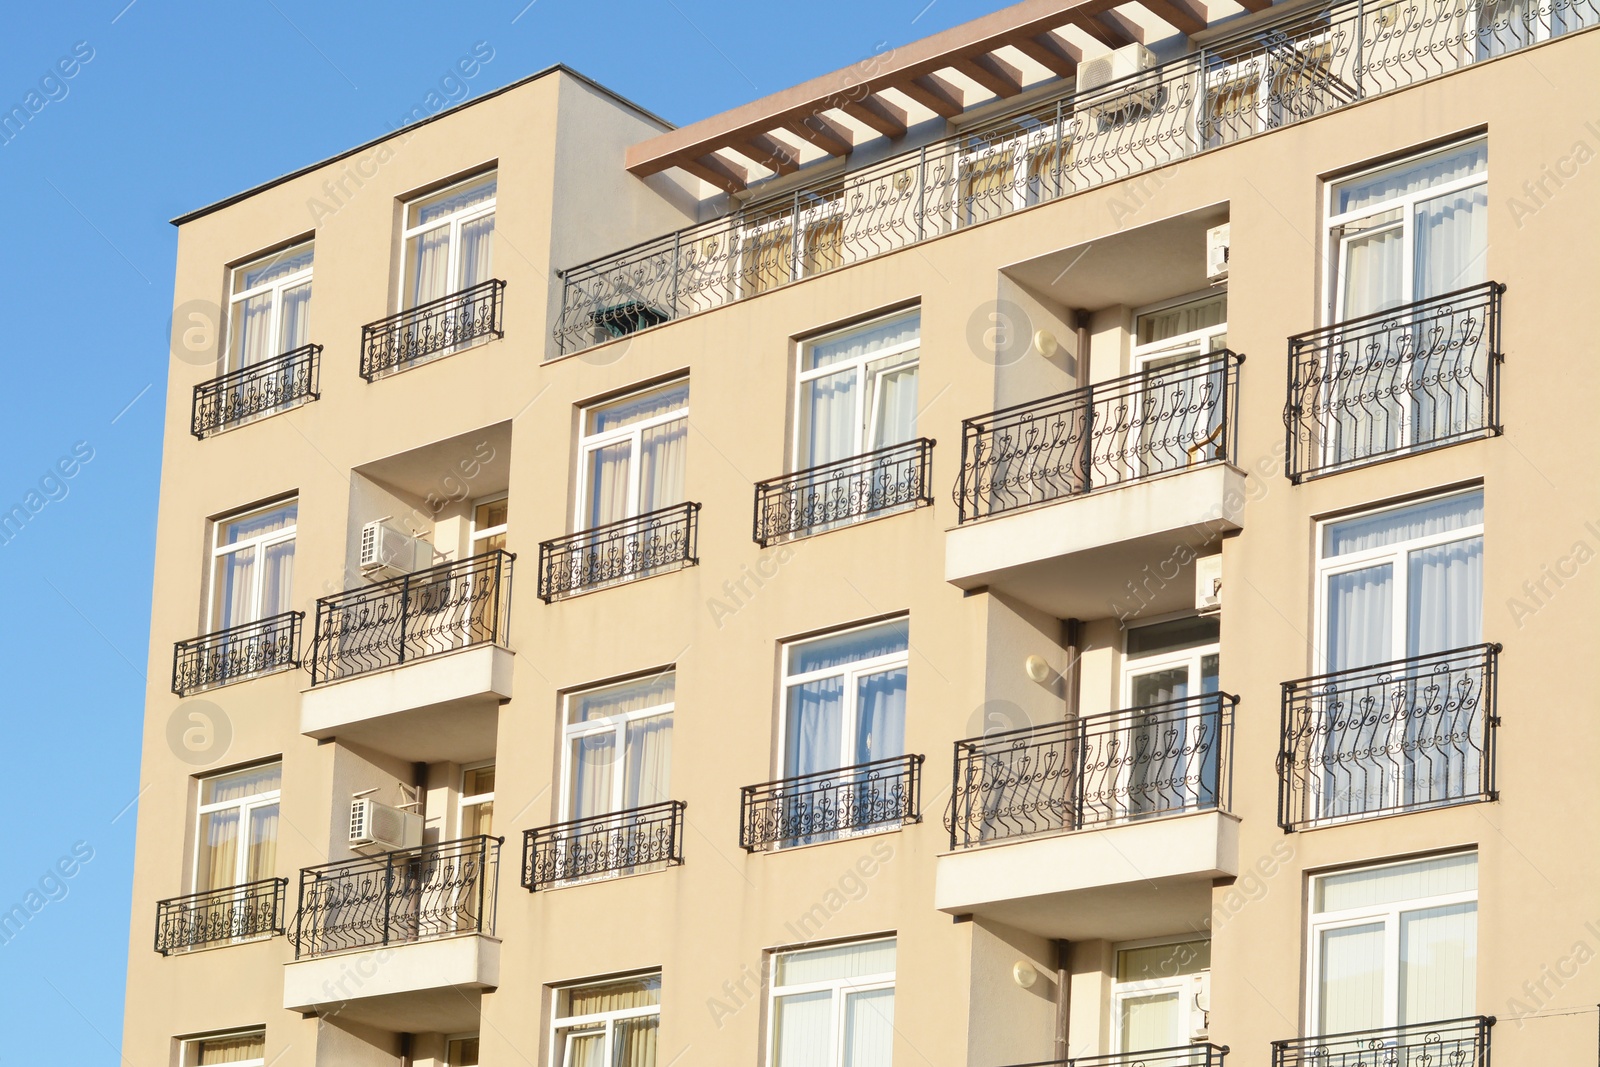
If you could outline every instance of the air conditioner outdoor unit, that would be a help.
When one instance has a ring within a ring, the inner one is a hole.
[[[1197,557],[1195,561],[1195,605],[1197,610],[1203,613],[1212,613],[1221,611],[1222,562],[1222,553],[1216,553],[1207,556]]]
[[[1215,283],[1227,280],[1229,268],[1230,227],[1227,223],[1207,229],[1206,234],[1206,274],[1209,282]]]
[[[1153,71],[1157,64],[1156,56],[1142,44],[1133,43],[1080,63],[1076,73],[1077,95],[1090,97],[1077,111],[1088,118],[1098,120],[1102,128],[1118,121],[1125,121],[1156,108],[1160,91],[1159,74]]]
[[[432,546],[427,542],[382,520],[375,520],[362,526],[359,559],[362,576],[374,581],[400,576],[431,565],[433,558]]]
[[[373,849],[387,851],[401,851],[419,848],[422,844],[423,820],[419,814],[392,807],[364,797],[351,800],[349,844],[353,849]]]
[[[1191,1016],[1191,1040],[1199,1042],[1209,1040],[1208,1026],[1210,1006],[1210,973],[1208,969],[1190,977],[1193,998]]]

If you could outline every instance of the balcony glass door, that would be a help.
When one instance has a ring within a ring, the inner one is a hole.
[[[1143,382],[1132,408],[1134,425],[1126,446],[1129,453],[1128,475],[1138,477],[1214,459],[1222,454],[1226,413],[1226,371],[1220,366],[1209,374],[1191,362],[1198,357],[1227,348],[1227,293],[1220,292],[1145,309],[1135,315],[1133,358],[1134,371],[1143,376]],[[1207,409],[1203,420],[1175,417],[1198,405]],[[1176,431],[1192,434],[1194,439],[1172,443],[1167,440]],[[1096,412],[1097,421],[1107,413]]]
[[[656,388],[589,409],[584,414],[584,435],[580,442],[581,470],[578,506],[578,529],[583,530],[633,517],[683,502],[689,407],[689,383],[685,381]]]
[[[298,502],[292,500],[215,522],[213,532],[211,591],[208,633],[231,628],[290,611],[291,591]]]
[[[1204,1011],[1198,1002],[1204,975],[1210,968],[1210,941],[1205,939],[1185,942],[1141,943],[1117,949],[1112,994],[1113,1052],[1126,1054],[1178,1048],[1191,1043],[1196,1025],[1204,1021]],[[1180,1064],[1184,1060],[1163,1058],[1162,1063]],[[1204,1051],[1199,1051],[1193,1062],[1204,1062]]]
[[[1210,808],[1216,805],[1221,745],[1220,705],[1192,699],[1219,692],[1219,618],[1195,616],[1128,630],[1124,666],[1124,712],[1112,718],[1116,733],[1098,742],[1089,739],[1091,762],[1097,753],[1119,769],[1113,796],[1116,816],[1126,818]]]
[[[313,254],[313,247],[308,242],[233,270],[229,307],[230,325],[225,370],[238,370],[261,363],[309,343]]]

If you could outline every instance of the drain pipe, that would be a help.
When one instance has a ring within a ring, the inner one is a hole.
[[[1075,313],[1074,324],[1076,332],[1077,385],[1080,389],[1090,383],[1090,331],[1091,313],[1085,310],[1079,310]]]
[[[1063,645],[1067,659],[1066,668],[1062,675],[1064,720],[1068,722],[1076,721],[1079,715],[1080,699],[1080,661],[1082,653],[1082,621],[1074,618],[1063,619]]]
[[[1071,1004],[1070,959],[1071,941],[1057,938],[1054,942],[1056,955],[1056,985],[1055,1060],[1065,1063],[1069,1058],[1070,1010]]]
[[[403,1031],[400,1035],[400,1059],[401,1067],[413,1067],[413,1033]]]

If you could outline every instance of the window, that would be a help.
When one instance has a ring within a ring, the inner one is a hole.
[[[406,205],[404,228],[404,272],[401,285],[402,309],[408,309],[470,288],[492,279],[492,252],[497,182],[495,172],[458,183],[444,190]]]
[[[479,1063],[479,1037],[475,1035],[452,1037],[447,1040],[445,1067],[476,1067]]]
[[[772,954],[769,1067],[889,1067],[893,1050],[896,942],[893,938]]]
[[[214,632],[281,614],[291,609],[291,587],[298,502],[293,499],[217,521],[213,528],[211,595],[208,630]]]
[[[1488,0],[1481,5],[1470,5],[1467,10],[1476,12],[1476,59],[1484,59],[1501,55],[1600,22],[1600,12],[1591,3],[1564,2],[1545,5],[1529,0]]]
[[[465,768],[462,773],[460,808],[461,838],[493,835],[493,816],[495,769],[493,762]]]
[[[282,764],[270,763],[200,779],[194,886],[196,892],[238,886],[274,877]]]
[[[313,247],[308,241],[232,270],[229,303],[229,338],[225,369],[230,371],[252,366],[310,343],[310,323]]]
[[[1481,642],[1483,582],[1483,494],[1481,489],[1321,524],[1318,586],[1321,600],[1320,649],[1324,672],[1339,672],[1466,647]]]
[[[563,821],[617,813],[669,800],[675,673],[670,670],[655,675],[567,696],[563,732]]]
[[[904,618],[787,645],[783,649],[784,691],[783,776],[790,777],[837,769],[903,755],[908,654],[908,621]]]
[[[1227,343],[1227,295],[1225,291],[1194,297],[1188,297],[1143,309],[1135,315],[1133,355],[1136,370],[1152,369],[1225,348]]]
[[[658,1036],[661,980],[658,973],[639,977],[557,989],[551,1061],[563,1067],[655,1067]]]
[[[214,1064],[226,1064],[232,1067],[262,1067],[265,1062],[265,1035],[263,1029],[257,1029],[188,1040],[182,1042],[181,1067],[207,1067]]]
[[[1197,699],[1218,692],[1220,619],[1215,615],[1190,617],[1131,628],[1127,631],[1123,669],[1123,708],[1138,712],[1113,717],[1113,736],[1089,741],[1103,752],[1106,763],[1118,769],[1115,782],[1100,787],[1111,791],[1109,815],[1126,818],[1213,807],[1217,804],[1223,727],[1220,702]],[[1185,743],[1175,748],[1169,738],[1184,737]]]
[[[1473,852],[1315,876],[1310,885],[1310,917],[1308,1034],[1326,1036],[1376,1028],[1436,1022],[1466,1017],[1475,1011],[1477,859]]]
[[[504,550],[508,509],[508,497],[500,497],[475,503],[472,521],[470,555],[475,556],[492,551]]]
[[[1210,943],[1208,939],[1184,941],[1145,942],[1119,947],[1115,954],[1115,970],[1112,994],[1113,1048],[1116,1053],[1132,1053],[1174,1048],[1191,1043],[1195,1030],[1204,1025],[1203,995],[1210,966]]]
[[[801,343],[799,356],[796,470],[843,460],[914,439],[916,426],[920,311],[897,315]]]
[[[653,388],[583,411],[582,434],[579,444],[580,470],[576,521],[580,530],[632,518],[682,502],[687,448],[689,388],[687,380]]]
[[[1132,708],[1178,700],[1218,691],[1220,618],[1213,616],[1195,616],[1130,628],[1126,635],[1126,649],[1123,670],[1124,706]]]
[[[1328,184],[1329,249],[1333,259],[1331,303],[1334,321],[1342,322],[1440,295],[1486,281],[1488,210],[1487,187],[1487,141],[1479,139]]]

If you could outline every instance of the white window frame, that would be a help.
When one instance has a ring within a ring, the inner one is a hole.
[[[1225,305],[1228,291],[1224,288],[1190,293],[1138,308],[1133,312],[1131,340],[1131,359],[1133,372],[1140,372],[1159,357],[1190,357],[1204,355],[1221,349],[1212,346],[1215,337],[1225,337],[1229,330],[1226,315],[1221,323],[1156,341],[1140,344],[1137,339],[1140,318],[1191,304],[1197,304],[1221,297]]]
[[[650,718],[671,717],[675,714],[676,677],[674,668],[576,691],[564,695],[562,700],[561,771],[560,822],[566,822],[574,818],[571,808],[572,755],[574,742],[593,736],[612,735],[618,760],[622,760],[626,751],[626,732],[629,724]],[[570,721],[574,699],[634,682],[660,678],[668,674],[674,675],[674,699],[628,712],[575,724]],[[614,776],[611,816],[627,810],[622,805],[627,785],[627,773],[619,773]]]
[[[261,1035],[265,1054],[265,1027],[257,1026],[187,1038],[180,1041],[180,1067],[199,1067],[199,1047],[202,1043]],[[266,1061],[264,1053],[262,1058],[231,1062],[227,1067],[264,1067]]]
[[[778,777],[784,776],[791,739],[788,735],[789,695],[791,688],[810,682],[833,677],[842,678],[842,690],[845,698],[840,730],[842,748],[839,754],[841,761],[848,760],[856,742],[860,710],[856,699],[858,679],[863,676],[884,673],[899,668],[906,669],[909,686],[909,616],[898,616],[890,619],[851,626],[784,642],[781,657],[780,709],[781,723],[777,756]],[[907,648],[899,652],[797,674],[790,673],[791,656],[796,647],[876,628],[897,627],[904,627]],[[853,762],[841,762],[836,770],[853,766]],[[873,827],[864,832],[880,832],[884,827]],[[898,822],[889,824],[889,828],[898,828]],[[832,840],[835,835],[827,834],[826,839]],[[848,836],[842,830],[837,836]]]
[[[1403,306],[1415,302],[1415,241],[1416,207],[1421,203],[1489,183],[1490,167],[1487,159],[1481,172],[1343,213],[1334,212],[1336,189],[1376,173],[1410,164],[1419,164],[1427,158],[1463,149],[1478,143],[1488,144],[1487,134],[1437,146],[1332,178],[1323,182],[1323,232],[1329,258],[1326,325],[1335,325],[1347,319],[1344,306],[1345,248],[1354,237],[1368,237],[1376,232],[1399,226],[1402,231],[1402,263],[1400,273]],[[1400,210],[1401,218],[1395,222],[1369,228],[1356,235],[1337,233],[1348,224],[1396,210]]]
[[[469,501],[469,557],[474,557],[489,550],[480,548],[479,544],[495,536],[504,536],[507,530],[508,522],[480,528],[477,524],[478,509],[482,506],[509,500],[509,492],[502,492]]]
[[[811,415],[808,400],[808,387],[812,381],[853,371],[855,375],[854,456],[861,456],[872,450],[866,445],[877,436],[877,409],[876,402],[869,422],[865,408],[869,394],[876,400],[878,382],[888,374],[915,366],[920,388],[920,351],[922,346],[921,309],[919,305],[877,316],[800,340],[796,345],[795,417],[792,444],[793,470],[801,470]],[[854,333],[869,330],[883,323],[915,316],[920,321],[915,339],[877,350],[865,356],[840,361],[809,370],[805,367],[808,350],[817,344]],[[866,370],[870,364],[882,362],[909,353],[915,353],[913,358],[903,359],[876,372],[870,388]]]
[[[1420,857],[1350,868],[1318,872],[1307,878],[1306,908],[1308,939],[1306,957],[1308,970],[1305,1033],[1310,1036],[1333,1036],[1319,1034],[1317,1022],[1320,1014],[1321,934],[1333,930],[1370,925],[1381,921],[1384,925],[1384,1019],[1380,1027],[1398,1026],[1400,945],[1400,918],[1402,914],[1465,903],[1478,904],[1480,890],[1409,899],[1371,907],[1332,912],[1314,911],[1318,881],[1325,877],[1382,870],[1450,856]],[[1479,855],[1474,851],[1449,855]]]
[[[456,286],[460,266],[461,230],[464,225],[495,213],[498,196],[498,168],[492,168],[407,200],[403,205],[401,248],[397,289],[402,312],[418,305],[408,304],[413,286],[409,285],[410,251],[412,240],[441,227],[450,227],[446,271],[450,286]],[[496,194],[483,203],[466,208],[426,223],[412,224],[413,212],[429,201],[446,197],[453,192],[482,182],[490,178],[496,183]],[[452,289],[435,299],[443,299],[461,290]]]
[[[593,417],[605,410],[653,392],[665,392],[688,384],[688,378],[684,377],[653,385],[582,407],[579,416],[578,468],[574,530],[580,532],[592,528],[587,525],[589,484],[592,458],[602,449],[625,441],[629,446],[629,463],[626,514],[619,521],[635,518],[640,514],[641,464],[642,437],[645,431],[689,418],[690,405],[687,399],[682,406],[644,420],[607,431],[590,433],[589,429]]]
[[[470,772],[497,766],[494,758],[461,765],[459,783],[459,798],[457,804],[457,839],[465,839],[468,820],[467,809],[486,803],[492,804],[495,797],[494,789],[484,793],[470,794],[466,792],[466,783]],[[453,1035],[457,1038],[476,1036],[471,1034]]]
[[[660,996],[661,971],[654,971],[638,975],[618,977],[563,985],[552,989],[552,1005],[550,1035],[550,1063],[563,1067],[569,1067],[568,1052],[570,1047],[573,1028],[603,1024],[604,1042],[602,1062],[608,1064],[614,1063],[614,1047],[616,1024],[623,1021],[654,1016],[659,1019],[661,1012]],[[658,1002],[652,1005],[574,1016],[559,1015],[562,994],[591,987],[611,985],[632,980],[653,978],[657,980]],[[562,1030],[570,1031],[563,1036]]]
[[[1315,676],[1328,672],[1328,584],[1333,576],[1388,563],[1391,567],[1391,647],[1388,656],[1378,662],[1389,662],[1405,658],[1408,641],[1409,569],[1406,565],[1410,553],[1422,549],[1484,537],[1484,524],[1480,523],[1406,541],[1399,541],[1376,548],[1334,556],[1325,556],[1326,532],[1330,526],[1452,498],[1483,493],[1483,486],[1476,486],[1427,496],[1340,515],[1319,521],[1315,526],[1316,569],[1314,599],[1315,623]]]
[[[1126,709],[1134,709],[1132,690],[1135,676],[1183,665],[1189,669],[1192,689],[1191,698],[1201,694],[1199,687],[1202,679],[1202,661],[1206,655],[1218,655],[1220,680],[1220,640],[1208,642],[1165,652],[1137,655],[1128,652],[1128,639],[1132,631],[1197,617],[1191,613],[1182,613],[1177,615],[1155,619],[1137,626],[1130,626],[1125,630],[1121,660],[1121,706]]]
[[[780,997],[826,991],[832,992],[830,1038],[831,1056],[829,1064],[805,1065],[803,1067],[838,1067],[843,1062],[844,1024],[844,1003],[847,995],[895,988],[899,958],[896,944],[896,971],[785,986],[778,986],[778,962],[785,956],[834,945],[813,945],[770,952],[768,962],[768,977],[766,1060],[767,1067],[777,1067],[777,1008]],[[862,946],[876,943],[897,943],[897,936],[861,939],[847,944]]]
[[[275,760],[259,764],[232,768],[214,773],[196,777],[196,810],[190,880],[190,892],[219,891],[249,884],[246,877],[251,842],[247,839],[251,815],[260,808],[276,805],[281,806],[282,760]],[[238,831],[235,861],[234,880],[231,887],[212,886],[208,891],[199,889],[201,871],[203,840],[201,829],[206,815],[232,809],[238,812]],[[263,769],[272,766],[278,767],[280,788],[250,795],[233,800],[216,802],[209,804],[199,803],[207,781]],[[274,838],[275,854],[278,839]]]
[[[262,620],[262,599],[266,576],[265,557],[268,549],[295,540],[298,522],[298,496],[291,496],[268,504],[223,516],[212,522],[211,555],[206,613],[207,619],[206,633],[217,632],[217,606],[218,586],[225,557],[251,548],[256,554],[247,623]],[[292,503],[296,506],[296,521],[285,528],[231,543],[222,542],[226,527],[255,515],[279,509]]]
[[[1194,1000],[1194,979],[1199,975],[1211,973],[1209,968],[1183,975],[1135,981],[1122,981],[1115,978],[1118,958],[1123,951],[1172,945],[1187,944],[1210,939],[1208,937],[1173,937],[1169,936],[1114,943],[1112,947],[1112,962],[1110,1002],[1110,1027],[1109,1044],[1112,1054],[1122,1054],[1129,1051],[1122,1047],[1121,1007],[1124,998],[1171,992],[1177,993],[1180,1010],[1180,1045],[1188,1041],[1195,1028],[1194,1024],[1195,1014],[1205,1014]]]
[[[236,362],[239,354],[234,351],[234,328],[240,307],[245,301],[266,293],[271,294],[269,359],[284,354],[281,340],[282,298],[285,290],[313,281],[314,263],[299,271],[245,290],[234,290],[242,274],[281,258],[293,257],[307,250],[314,252],[314,239],[300,242],[270,254],[261,256],[231,269],[229,276],[229,294],[228,317],[224,342],[224,372],[241,369]]]

